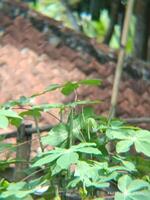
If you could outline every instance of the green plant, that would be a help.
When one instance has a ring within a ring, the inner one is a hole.
[[[1,105],[0,116],[0,123],[2,128],[6,128],[9,122],[17,126],[20,126],[22,120],[27,116],[32,116],[37,122],[42,112],[50,112],[51,109],[55,108],[59,109],[61,116],[66,114],[66,109],[68,113],[64,121],[63,117],[59,119],[59,123],[50,130],[47,135],[42,137],[39,135],[42,150],[31,162],[30,169],[28,169],[29,177],[32,177],[33,180],[27,182],[23,181],[15,183],[9,183],[5,184],[4,180],[0,182],[0,199],[6,200],[13,199],[33,199],[37,193],[41,194],[43,199],[63,199],[63,196],[73,192],[77,194],[83,199],[104,199],[111,198],[117,200],[139,200],[143,199],[148,200],[150,195],[149,173],[144,164],[149,163],[150,151],[150,132],[136,127],[130,126],[118,119],[108,119],[94,113],[92,109],[87,106],[100,102],[85,100],[79,101],[77,97],[77,89],[82,85],[99,86],[102,81],[93,79],[94,80],[83,80],[76,82],[68,82],[63,85],[55,84],[51,85],[42,92],[27,98],[23,97],[18,100],[9,102]],[[58,89],[65,95],[70,95],[73,91],[75,94],[75,101],[68,103],[33,105],[31,100],[36,97],[52,91]],[[23,107],[28,106],[28,109],[17,114],[14,110],[15,105]],[[40,170],[42,171],[43,175],[37,179],[34,180],[34,174]],[[51,147],[51,150],[46,150],[47,145]],[[144,165],[141,167],[140,159]],[[113,144],[113,148],[109,148]]]

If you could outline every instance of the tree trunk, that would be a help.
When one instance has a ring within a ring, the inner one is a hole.
[[[99,20],[100,14],[101,1],[99,0],[92,0],[90,4],[90,9],[92,17],[92,20]]]
[[[115,0],[111,2],[111,12],[110,16],[111,18],[108,30],[107,31],[106,35],[104,39],[104,43],[107,44],[109,44],[110,41],[114,31],[115,24],[117,23],[118,15],[119,10],[120,0]]]

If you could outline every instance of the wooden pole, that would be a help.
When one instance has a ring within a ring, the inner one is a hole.
[[[132,12],[134,4],[134,0],[128,0],[125,16],[125,18],[123,28],[121,40],[120,51],[118,56],[118,60],[116,68],[115,77],[113,86],[111,102],[111,106],[109,115],[110,119],[115,116],[116,112],[117,99],[118,97],[120,83],[121,79],[123,64],[124,63],[125,51],[127,40],[129,29],[130,21],[131,23]]]
[[[19,181],[23,179],[26,175],[25,170],[28,168],[29,164],[31,150],[31,146],[32,136],[31,134],[27,134],[26,132],[26,128],[29,128],[33,125],[26,125],[22,124],[18,129],[17,134],[17,143],[16,156],[17,164],[16,162],[16,167],[15,171],[14,178],[15,181]],[[20,145],[21,144],[23,145]]]

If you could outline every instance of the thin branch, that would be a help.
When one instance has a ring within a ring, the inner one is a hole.
[[[21,180],[22,181],[24,181],[36,174],[44,170],[42,169],[38,169],[40,170],[37,170],[32,173]],[[46,168],[48,168],[47,166]]]
[[[150,117],[143,117],[139,118],[128,118],[122,119],[128,123],[134,123],[132,124],[137,123],[135,124],[142,123],[150,123]]]
[[[62,120],[50,112],[46,112],[53,117],[60,122],[62,122]]]
[[[110,119],[115,116],[116,109],[118,96],[119,91],[119,87],[121,79],[122,72],[123,66],[125,55],[125,51],[127,40],[129,29],[129,27],[132,15],[132,12],[134,4],[134,0],[129,0],[131,1],[128,1],[125,15],[125,19],[123,29],[121,41],[121,45],[120,50],[118,57],[118,60],[116,68],[115,77],[113,86],[111,102],[111,106],[109,115]]]
[[[17,133],[17,131],[13,131],[9,133],[3,133],[0,135],[2,138],[3,136],[5,140],[6,139],[16,137]],[[52,129],[53,126],[51,125],[47,125],[39,127],[39,131],[41,132],[50,131],[48,130]],[[33,128],[27,128],[26,131],[27,134],[33,134],[37,133],[37,128],[35,127]]]

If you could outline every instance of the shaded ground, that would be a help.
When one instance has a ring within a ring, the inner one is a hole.
[[[106,115],[109,109],[112,86],[114,76],[114,72],[116,64],[116,55],[107,46],[96,44],[95,41],[89,39],[70,30],[63,27],[63,25],[34,12],[28,11],[25,6],[9,1],[4,1],[8,3],[2,3],[0,14],[0,28],[1,32],[0,45],[0,82],[1,80],[0,90],[1,102],[7,101],[24,95],[30,95],[35,92],[43,90],[47,86],[52,83],[62,83],[68,80],[76,80],[86,78],[100,78],[104,81],[100,88],[84,88],[79,91],[79,98],[100,99],[104,102],[96,108],[97,111],[102,114]],[[148,67],[141,66],[141,62],[132,61],[126,65],[122,80],[120,87],[120,94],[118,104],[117,115],[121,117],[150,117],[150,85]],[[62,95],[54,92],[41,98],[37,99],[37,103],[66,101]],[[46,117],[47,122],[52,120],[47,117]],[[72,100],[74,97],[70,95],[69,99]],[[138,65],[138,70],[134,71],[134,70]]]

